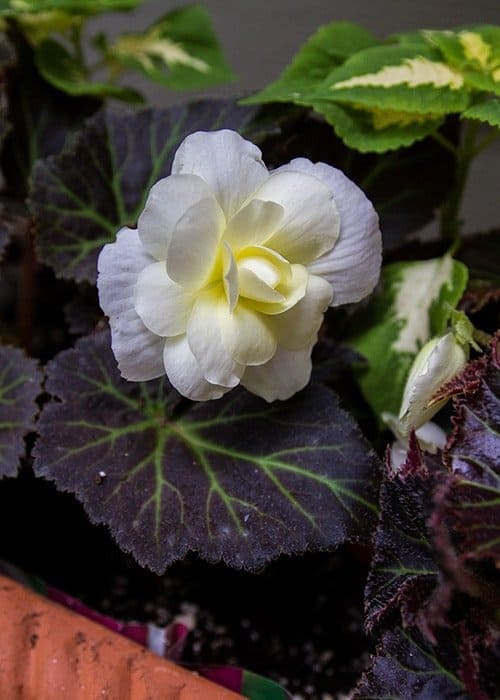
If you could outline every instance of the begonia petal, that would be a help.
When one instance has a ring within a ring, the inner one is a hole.
[[[310,272],[328,279],[333,289],[332,306],[356,302],[368,295],[374,288],[379,278],[382,255],[382,241],[379,226],[378,216],[373,206],[362,190],[339,170],[323,163],[314,163],[304,158],[293,159],[289,164],[279,168],[277,172],[299,171],[320,179],[333,193],[340,217],[340,233],[333,249],[308,265]]]
[[[275,353],[277,346],[276,338],[263,314],[255,311],[240,300],[234,311],[230,313],[227,307],[219,306],[219,319],[222,335],[222,340],[225,348],[234,361],[242,365],[258,365],[267,362]]]
[[[256,198],[275,202],[284,208],[283,218],[276,232],[264,241],[265,245],[281,254],[290,262],[306,265],[332,249],[338,236],[339,228],[339,216],[331,189],[313,175],[281,169],[270,174],[269,178],[255,194]]]
[[[182,215],[196,203],[213,195],[210,188],[203,179],[194,175],[172,175],[158,181],[151,189],[143,211],[138,220],[139,237],[147,252],[158,260],[165,260],[168,248],[175,225]]]
[[[179,147],[176,153],[172,167],[172,174],[196,174],[207,182],[223,210],[228,220],[234,215],[268,177],[269,173],[261,158],[261,152],[255,145],[241,137],[238,133],[227,129],[213,132],[196,132],[188,136]]]
[[[183,396],[195,401],[201,401],[217,399],[224,395],[231,388],[214,385],[206,380],[194,356],[191,351],[185,334],[173,338],[169,338],[164,341],[164,351],[163,356],[164,368],[171,383]]]
[[[169,277],[183,287],[194,290],[202,286],[215,264],[218,244],[225,225],[225,219],[220,207],[214,198],[206,198],[195,204],[185,212],[176,224],[172,235],[167,255],[167,270]]]
[[[273,330],[277,337],[279,345],[291,350],[296,350],[310,344],[317,334],[322,323],[324,314],[331,300],[332,294],[331,286],[326,280],[314,275],[309,275],[305,296],[297,304],[284,313],[272,317],[271,321]]]
[[[198,295],[189,321],[187,333],[189,345],[206,379],[212,383],[230,387],[237,386],[245,368],[230,355],[223,342],[219,314],[220,307],[229,315],[229,310],[225,295],[222,290],[212,290]]]
[[[137,230],[123,228],[118,232],[116,242],[104,246],[98,258],[98,278],[97,283],[101,307],[109,318],[112,334],[112,348],[118,363],[119,370],[126,379],[134,381],[144,381],[164,375],[163,356],[163,348],[164,340],[148,330],[136,312],[133,301],[135,287],[139,275],[144,268],[155,262],[154,258],[145,251],[139,239]]]
[[[182,287],[170,279],[167,273],[165,262],[155,262],[142,270],[138,277],[134,295],[134,305],[138,314],[148,329],[160,336],[175,336],[185,332],[194,301],[193,295]]]
[[[224,236],[224,240],[231,246],[233,250],[237,251],[246,246],[259,244],[268,238],[275,232],[283,218],[284,210],[280,205],[273,202],[253,199],[236,213],[228,223]]]
[[[306,386],[310,378],[312,366],[311,357],[313,343],[306,348],[294,351],[279,347],[271,360],[263,365],[251,367],[247,367],[241,381],[242,386],[269,402],[276,400],[285,400]]]

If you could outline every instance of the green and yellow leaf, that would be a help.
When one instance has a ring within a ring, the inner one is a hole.
[[[125,34],[119,37],[113,44],[105,46],[106,58],[117,71],[127,68],[137,70],[145,74],[151,79],[173,89],[194,89],[232,80],[234,77],[226,61],[213,29],[209,15],[202,6],[195,5],[178,9],[164,16],[142,33]]]
[[[383,268],[381,289],[365,312],[363,330],[350,340],[350,345],[368,360],[368,368],[359,375],[360,386],[366,398],[379,417],[383,411],[398,414],[405,383],[412,361],[423,344],[433,336],[444,332],[451,310],[456,306],[464,291],[467,283],[467,267],[448,256],[425,261],[395,263]]]

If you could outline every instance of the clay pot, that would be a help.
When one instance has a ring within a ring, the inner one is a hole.
[[[21,585],[0,575],[0,698],[8,700],[236,700],[243,697],[210,682],[150,652],[133,642],[84,617],[43,598]]]

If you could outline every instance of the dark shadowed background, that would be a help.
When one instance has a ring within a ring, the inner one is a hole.
[[[126,84],[139,86],[151,102],[158,105],[172,104],[191,96],[238,96],[258,89],[277,77],[304,41],[322,24],[335,20],[348,20],[359,23],[381,37],[396,31],[417,28],[447,28],[463,24],[478,23],[500,24],[500,0],[247,0],[205,0],[200,3],[210,12],[216,30],[230,64],[239,79],[232,84],[197,93],[173,93],[156,86],[129,79]],[[477,158],[472,169],[464,202],[463,213],[468,231],[485,230],[499,225],[500,193],[500,139]],[[105,26],[107,32],[137,31],[145,27],[155,19],[176,7],[189,3],[182,0],[154,0],[145,3],[134,14],[118,14],[94,21],[94,26]]]

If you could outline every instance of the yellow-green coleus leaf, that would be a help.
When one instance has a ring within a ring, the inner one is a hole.
[[[318,89],[311,97],[317,100],[328,100],[368,110],[387,110],[398,113],[409,113],[417,115],[436,116],[461,111],[467,108],[470,98],[461,73],[445,63],[438,51],[420,45],[407,44],[398,46],[393,45],[369,48],[354,55],[341,66],[333,70]]]
[[[424,261],[394,263],[383,268],[380,290],[366,310],[366,318],[360,326],[363,330],[350,340],[350,344],[368,360],[368,366],[359,377],[360,386],[366,398],[378,416],[385,412],[398,413],[407,376],[413,360],[420,349],[432,336],[442,334],[446,329],[451,310],[456,306],[465,289],[468,277],[467,267],[448,256]]]
[[[0,4],[0,16],[12,17],[16,18],[27,13],[34,13],[38,14],[56,11],[65,11],[70,13],[85,14],[95,14],[108,11],[121,11],[135,8],[138,4],[140,0],[9,0],[5,1]]]
[[[314,100],[309,103],[316,112],[320,113],[333,128],[346,145],[363,153],[372,152],[380,153],[408,146],[436,131],[443,122],[442,116],[407,113],[393,110],[369,109],[360,109],[347,104],[341,104],[323,100]]]
[[[165,15],[143,32],[122,35],[111,45],[103,46],[107,59],[117,71],[127,68],[137,70],[145,74],[151,79],[173,89],[193,89],[232,80],[234,77],[227,63],[212,27],[210,18],[203,6],[195,5],[178,9]]]
[[[487,123],[491,126],[500,128],[500,99],[494,98],[472,106],[462,114],[462,118],[475,120]]]
[[[460,72],[466,85],[477,90],[492,92],[500,96],[500,28],[489,24],[449,31],[430,31],[422,33],[428,42],[440,50],[449,66]]]
[[[259,104],[273,102],[291,102],[300,104],[300,100],[307,98],[314,86],[319,85],[334,68],[343,64],[346,59],[354,53],[379,43],[376,38],[363,28],[350,22],[333,22],[319,28],[306,42],[299,50],[297,54],[278,79],[256,94],[242,101],[243,104]]]

